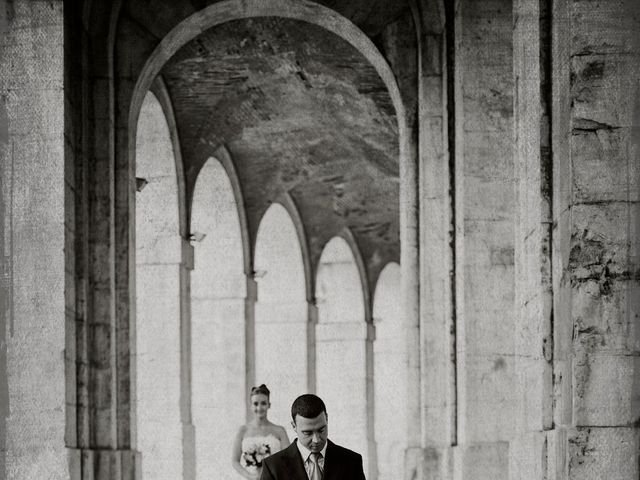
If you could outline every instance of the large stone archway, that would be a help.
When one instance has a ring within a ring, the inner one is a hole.
[[[404,273],[405,299],[407,315],[411,312],[417,313],[417,240],[411,222],[417,222],[415,215],[417,211],[417,183],[415,166],[407,128],[403,102],[393,74],[387,64],[370,40],[352,24],[333,11],[309,2],[286,2],[266,5],[262,2],[224,2],[210,6],[181,23],[164,38],[149,57],[142,69],[132,93],[129,122],[135,118],[140,93],[146,89],[146,85],[181,46],[202,32],[212,27],[235,19],[265,16],[280,16],[309,22],[320,26],[341,37],[355,47],[373,66],[385,84],[393,103],[398,121],[399,140],[400,190],[402,209],[398,213],[401,218],[401,250],[403,257],[402,265],[407,265]],[[370,286],[366,276],[366,265],[360,265],[360,269],[365,275],[363,285],[367,315],[370,319],[371,301]],[[369,347],[367,365],[372,365],[371,352]],[[367,377],[369,387],[372,381],[370,371]],[[367,391],[372,395],[372,388],[368,387]],[[415,351],[413,359],[420,355]],[[372,428],[372,420],[366,423]],[[419,376],[412,377],[419,382]]]

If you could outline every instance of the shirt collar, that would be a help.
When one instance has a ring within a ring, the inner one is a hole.
[[[303,446],[299,440],[297,440],[296,443],[298,449],[302,457],[304,463],[308,460],[309,456],[312,452],[304,446]],[[324,459],[326,456],[326,451],[328,443],[328,439],[324,446],[320,453]]]

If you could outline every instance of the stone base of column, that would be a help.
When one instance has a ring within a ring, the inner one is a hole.
[[[67,448],[68,455],[70,476],[70,480],[136,480],[141,478],[141,453],[133,450],[89,449],[79,449]]]
[[[196,433],[194,424],[188,424],[182,423],[183,443],[183,480],[195,480],[196,472],[196,457],[195,453],[196,449],[195,442],[195,437]]]

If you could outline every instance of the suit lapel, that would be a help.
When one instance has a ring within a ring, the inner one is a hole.
[[[339,460],[340,459],[336,458],[337,452],[333,443],[329,439],[328,442],[326,452],[324,474],[323,480],[332,480],[336,478],[339,471]]]
[[[296,444],[297,440],[294,440],[291,445],[287,448],[286,452],[286,456],[287,460],[286,465],[289,475],[287,478],[294,479],[304,480],[308,480],[308,478],[304,466],[301,455]]]

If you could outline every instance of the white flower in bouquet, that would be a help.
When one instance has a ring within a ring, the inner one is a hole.
[[[262,466],[262,461],[271,454],[271,447],[267,444],[254,444],[246,447],[242,454],[242,458],[246,467],[252,467],[256,469]]]

